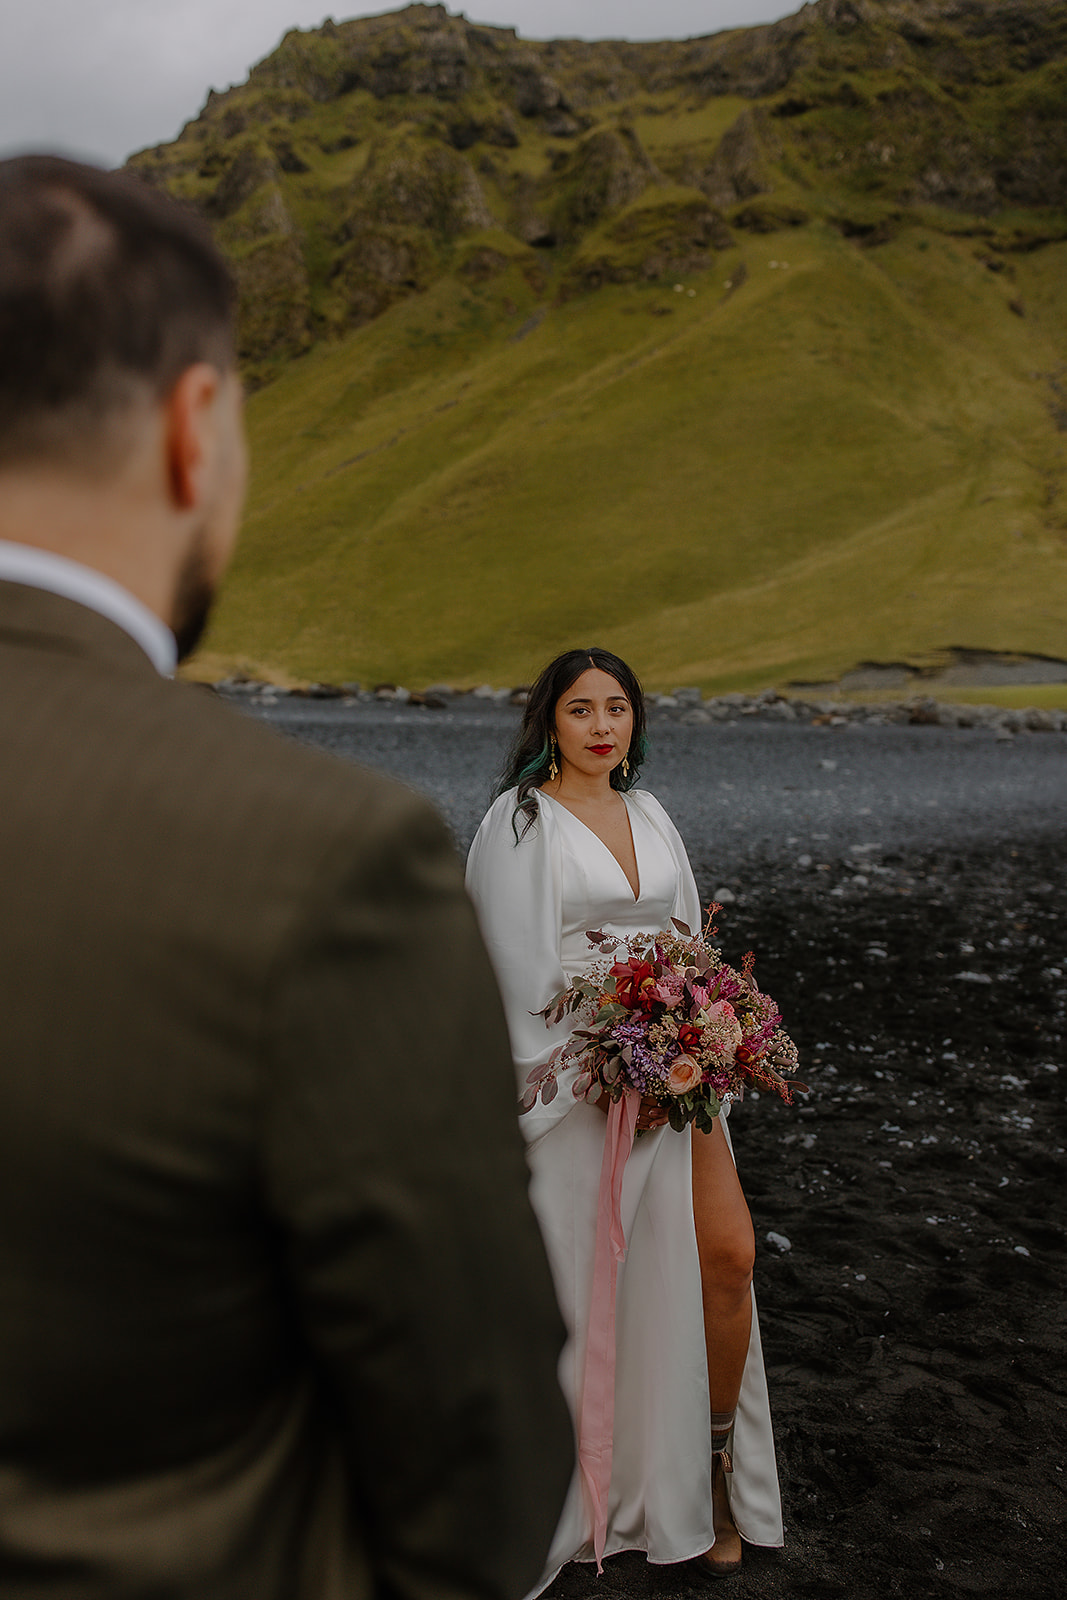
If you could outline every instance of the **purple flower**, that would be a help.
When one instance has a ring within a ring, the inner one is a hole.
[[[647,1042],[645,1017],[637,1015],[617,1024],[612,1031],[613,1038],[627,1050],[628,1060],[626,1075],[633,1087],[644,1095],[652,1085],[664,1085],[671,1063],[651,1048]],[[676,1048],[672,1054],[678,1053]]]

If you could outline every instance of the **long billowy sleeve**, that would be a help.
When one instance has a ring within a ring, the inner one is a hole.
[[[515,807],[514,790],[497,799],[479,827],[468,857],[466,879],[503,998],[520,1096],[531,1070],[546,1063],[554,1048],[566,1039],[573,1022],[569,1017],[550,1028],[538,1013],[567,983],[561,960],[562,904],[560,847],[553,820],[546,806],[518,842],[511,822]],[[577,1068],[560,1072],[558,1095],[546,1106],[540,1101],[520,1119],[523,1133],[530,1143],[546,1135],[576,1104],[572,1091]],[[520,835],[526,817],[518,818]]]

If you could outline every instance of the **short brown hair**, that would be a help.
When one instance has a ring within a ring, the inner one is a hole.
[[[139,397],[163,398],[187,366],[206,360],[225,372],[234,366],[233,280],[206,227],[192,211],[128,173],[111,173],[56,157],[31,155],[0,162],[0,468],[14,463],[90,460],[106,430]]]

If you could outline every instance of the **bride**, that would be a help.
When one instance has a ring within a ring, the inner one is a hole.
[[[605,1554],[639,1548],[656,1564],[697,1558],[706,1576],[726,1576],[741,1567],[741,1540],[774,1547],[782,1543],[781,1509],[764,1370],[751,1288],[754,1248],[752,1225],[733,1161],[724,1106],[711,1135],[670,1130],[662,1105],[644,1099],[623,1182],[622,1215],[628,1252],[617,1273],[614,1429]],[[520,1087],[568,1033],[567,1019],[548,1028],[538,1012],[596,957],[584,935],[592,928],[623,937],[670,928],[672,916],[698,931],[702,920],[696,885],[681,837],[654,796],[634,787],[647,746],[643,694],[632,669],[611,653],[595,648],[566,652],[547,666],[532,689],[498,797],[481,824],[470,851],[466,877],[502,990]],[[521,1117],[532,1176],[531,1191],[570,1335],[559,1373],[574,1418],[580,1416],[607,1105],[573,1098],[573,1066],[560,1074],[558,1095]],[[593,1514],[588,1492],[576,1470],[538,1591],[569,1561],[594,1559]]]

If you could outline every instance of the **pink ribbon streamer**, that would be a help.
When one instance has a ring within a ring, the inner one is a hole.
[[[616,1353],[615,1326],[617,1270],[627,1251],[621,1216],[621,1194],[625,1167],[633,1145],[641,1096],[636,1090],[628,1089],[609,1106],[599,1192],[592,1295],[589,1318],[585,1369],[579,1409],[579,1464],[591,1501],[593,1513],[593,1541],[598,1574],[602,1572],[602,1558],[606,1540],[609,1493],[612,1467]]]

